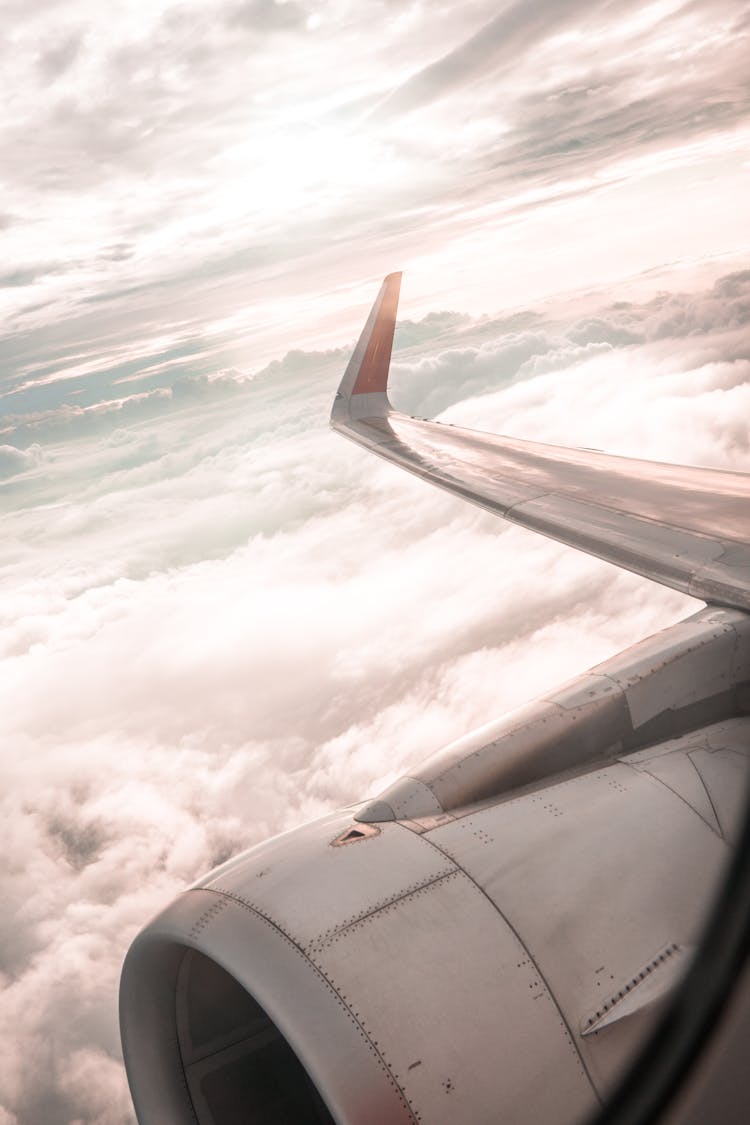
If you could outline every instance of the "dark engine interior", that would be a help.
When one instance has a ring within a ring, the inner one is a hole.
[[[333,1125],[333,1120],[317,1090],[284,1036],[252,996],[223,968],[199,952],[186,949],[178,974],[176,997],[179,1046],[190,1094],[200,1125]]]

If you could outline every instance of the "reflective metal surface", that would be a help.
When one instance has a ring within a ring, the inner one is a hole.
[[[373,341],[377,341],[377,357],[390,356],[401,274],[387,277],[341,383],[330,418],[333,429],[399,466],[508,519],[713,604],[750,609],[750,479],[746,474],[623,458],[592,451],[544,445],[415,419],[391,409],[379,359],[375,378],[368,365]]]
[[[741,828],[750,754],[750,616],[750,480],[738,474],[662,465],[472,433],[406,417],[390,408],[386,388],[401,275],[385,280],[335,399],[331,424],[340,432],[412,472],[514,520],[709,601],[712,605],[535,702],[436,752],[379,796],[264,843],[209,874],[148,925],[127,954],[121,986],[121,1024],[127,1069],[140,1125],[232,1125],[236,1122],[334,1121],[354,1125],[399,1122],[535,1125],[542,1120],[568,1125],[591,1119],[614,1093],[610,1119],[622,1125],[664,1118],[665,1125],[734,1120],[725,1082],[742,1083],[736,1036],[747,1026],[750,991],[723,1012],[729,985],[721,954],[741,964],[740,896],[750,889],[745,853],[731,856]],[[704,935],[705,920],[731,861],[731,879],[721,901],[726,924]],[[715,1048],[696,1062],[699,1040],[720,1016]],[[696,1076],[677,1104],[674,1091],[693,1062]],[[619,1085],[645,1044],[636,1072]],[[710,1116],[721,1100],[723,1117]]]

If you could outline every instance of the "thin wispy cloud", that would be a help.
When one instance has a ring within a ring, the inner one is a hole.
[[[512,292],[493,260],[514,271],[519,252],[505,229],[529,218],[523,250],[530,259],[566,236],[565,198],[586,200],[586,229],[604,246],[610,224],[628,222],[626,203],[600,192],[618,185],[654,215],[660,261],[670,261],[682,251],[679,230],[695,220],[696,197],[675,198],[671,177],[721,179],[725,189],[712,210],[700,213],[714,249],[737,249],[737,233],[748,225],[742,181],[748,110],[745,64],[748,32],[740,3],[527,4],[442,6],[273,3],[111,5],[106,14],[85,5],[18,8],[0,65],[10,97],[0,118],[7,205],[4,303],[9,331],[93,333],[100,349],[136,316],[148,334],[187,319],[200,334],[214,320],[263,300],[276,310],[263,347],[268,358],[304,315],[304,303],[359,280],[364,259],[373,276],[410,261],[417,299],[439,300],[451,291],[451,266],[479,274],[462,280],[473,309],[490,286],[506,301]],[[644,251],[632,251],[627,273],[654,264]],[[593,281],[607,278],[602,253],[592,257]],[[477,235],[487,250],[481,265],[466,241]],[[435,270],[433,256],[451,251],[448,269]],[[257,346],[259,325],[253,324],[245,338]],[[569,285],[568,270],[558,270],[561,287]]]
[[[0,923],[1,1125],[133,1125],[116,1025],[117,977],[127,944],[152,913],[206,868],[278,831],[379,789],[438,746],[690,611],[695,602],[521,531],[429,488],[331,435],[326,424],[332,395],[382,274],[407,268],[393,369],[393,401],[404,410],[523,437],[606,448],[619,453],[748,470],[750,272],[748,266],[746,14],[740,2],[467,4],[334,0],[111,3],[9,2],[5,8],[0,70],[7,95],[0,112],[3,167],[0,368],[0,489],[4,544],[0,570],[0,836],[4,911]]]

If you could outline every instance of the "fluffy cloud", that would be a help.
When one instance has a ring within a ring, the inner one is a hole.
[[[6,560],[0,583],[4,643],[0,684],[0,843],[4,857],[1,932],[0,1105],[8,1123],[123,1125],[132,1121],[119,1054],[116,1020],[117,977],[125,949],[146,919],[198,874],[236,851],[328,809],[366,797],[431,750],[690,611],[696,603],[503,523],[383,464],[328,432],[327,413],[346,352],[289,353],[241,382],[234,375],[162,385],[147,394],[73,413],[63,406],[12,420],[5,433],[6,445]],[[527,436],[748,469],[747,273],[737,273],[699,294],[664,293],[647,302],[582,307],[567,316],[543,307],[510,320],[437,314],[400,326],[394,398],[422,413],[447,409],[452,420]]]
[[[428,317],[422,323],[434,329],[437,339],[446,323],[452,336],[452,345],[421,355],[418,325],[399,326],[392,384],[392,398],[399,408],[427,416],[437,415],[453,404],[495,390],[501,385],[585,365],[598,377],[609,366],[626,376],[636,398],[649,386],[644,382],[647,371],[670,372],[675,339],[681,341],[677,369],[682,372],[688,355],[698,369],[707,364],[697,380],[727,388],[747,380],[747,326],[750,322],[750,271],[744,270],[719,278],[709,290],[690,293],[660,292],[646,303],[621,301],[563,322],[540,312],[519,313],[512,317],[469,322],[450,314]],[[602,388],[611,384],[600,379],[600,386],[593,385],[589,392],[598,399]],[[560,433],[539,440],[571,441]],[[550,393],[550,401],[558,407],[558,395]],[[593,444],[583,435],[579,444]],[[617,434],[611,432],[608,439],[618,441]],[[742,428],[740,423],[736,440],[741,440]],[[498,419],[499,430],[508,424]],[[585,411],[576,417],[587,421]],[[547,382],[552,392],[555,379]]]
[[[148,917],[197,874],[241,848],[384,785],[430,750],[689,611],[694,603],[502,523],[397,472],[328,433],[327,411],[373,278],[407,264],[412,320],[398,326],[393,401],[410,411],[538,439],[596,446],[627,454],[748,469],[750,270],[658,293],[651,268],[731,259],[746,223],[747,19],[740,1],[508,4],[406,0],[114,2],[100,9],[84,0],[10,0],[0,58],[6,100],[0,114],[4,185],[0,407],[0,476],[5,548],[0,580],[0,845],[4,854],[0,957],[0,1125],[131,1125],[116,1025],[117,975],[127,945]],[[606,299],[577,292],[583,282],[603,285]],[[506,317],[475,315],[505,303]]]

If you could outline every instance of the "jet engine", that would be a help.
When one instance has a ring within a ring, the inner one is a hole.
[[[574,1124],[595,1110],[638,1049],[691,955],[741,816],[750,734],[747,687],[750,676],[750,620],[734,610],[706,610],[632,649],[518,713],[435,755],[377,800],[338,812],[260,845],[211,872],[150,923],[130,948],[121,979],[121,1026],[127,1070],[140,1125],[279,1125],[495,1122]]]

